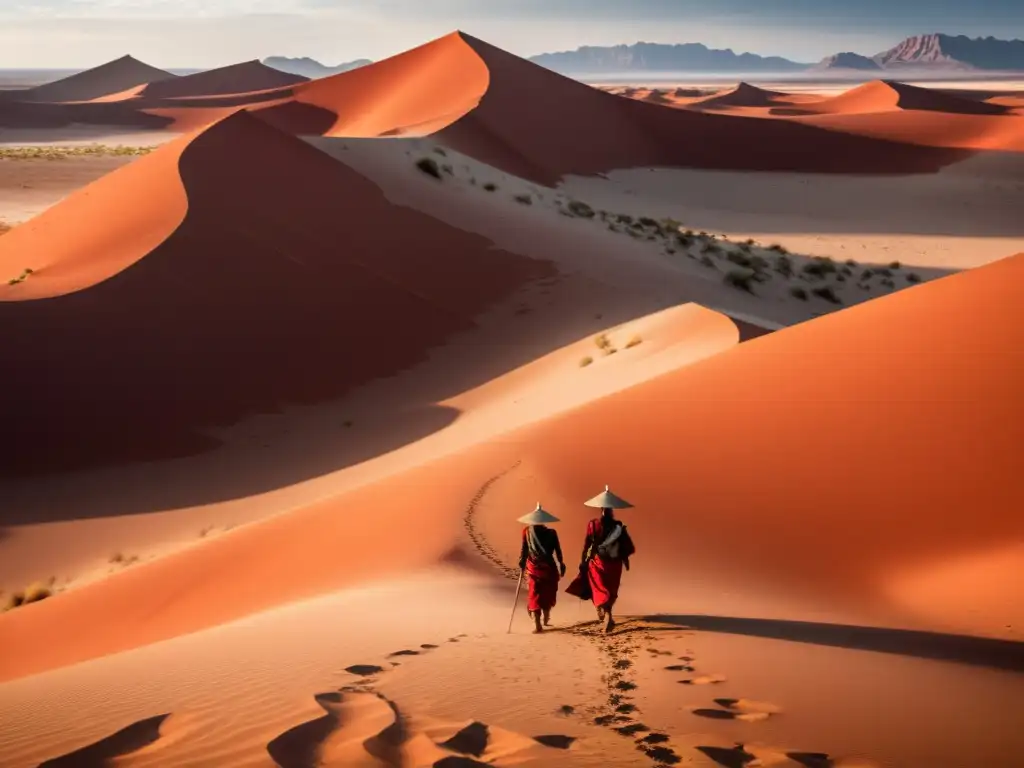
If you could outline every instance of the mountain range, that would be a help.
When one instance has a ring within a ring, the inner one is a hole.
[[[280,71],[313,79],[316,79],[349,71],[373,63],[370,59],[360,59],[333,66],[325,65],[309,57],[292,58],[280,56],[273,56],[263,60],[263,64]]]
[[[748,53],[738,54],[729,49],[712,49],[700,44],[675,45],[648,43],[602,47],[585,46],[572,51],[547,53],[532,57],[531,61],[564,74],[595,74],[619,72],[784,73],[829,70],[867,71],[898,70],[1024,71],[1024,41],[947,35],[935,33],[907,38],[889,50],[870,56],[849,52],[838,53],[815,64],[802,63],[779,57],[765,57]]]

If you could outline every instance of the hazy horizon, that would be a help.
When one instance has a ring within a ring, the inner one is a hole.
[[[834,0],[776,0],[770,8],[756,0],[551,0],[436,0],[428,5],[419,0],[184,0],[7,0],[0,9],[0,69],[33,70],[85,69],[129,53],[157,67],[180,69],[208,68],[271,56],[308,56],[330,65],[362,58],[379,60],[459,29],[523,57],[584,47],[636,43],[693,43],[810,63],[844,50],[873,56],[908,36],[935,32],[1007,39],[1024,37],[1024,4],[1016,0],[989,0],[968,6],[955,0],[905,0],[897,6],[887,0],[860,0],[856,4]]]

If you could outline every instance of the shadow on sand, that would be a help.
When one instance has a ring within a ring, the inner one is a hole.
[[[986,667],[1024,673],[1024,642],[922,631],[781,620],[695,615],[651,615],[643,619],[671,623],[702,631],[770,638],[796,642],[917,657]]]

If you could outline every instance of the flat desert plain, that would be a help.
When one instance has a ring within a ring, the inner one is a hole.
[[[461,32],[354,71],[312,81],[251,62],[180,76],[127,57],[54,81],[0,91],[0,354],[3,382],[0,485],[0,765],[37,766],[698,766],[809,768],[1015,768],[1024,763],[1019,701],[1024,671],[1024,487],[1019,470],[1024,425],[1024,98],[1016,84],[870,82],[858,85],[589,86],[547,71]],[[618,513],[637,544],[609,632],[561,585],[550,627],[536,635],[516,588],[523,516],[539,502],[554,515],[572,577],[592,511],[582,503],[608,485],[634,505]]]

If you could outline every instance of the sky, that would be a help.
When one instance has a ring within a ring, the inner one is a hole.
[[[639,41],[666,43],[700,42],[709,46],[812,62],[842,50],[874,55],[911,35],[935,32],[1024,39],[1024,0],[0,0],[0,69],[85,68],[128,54],[162,68],[209,68],[272,55],[310,56],[330,65],[363,57],[378,60],[459,29],[521,56],[591,45],[629,44]]]

